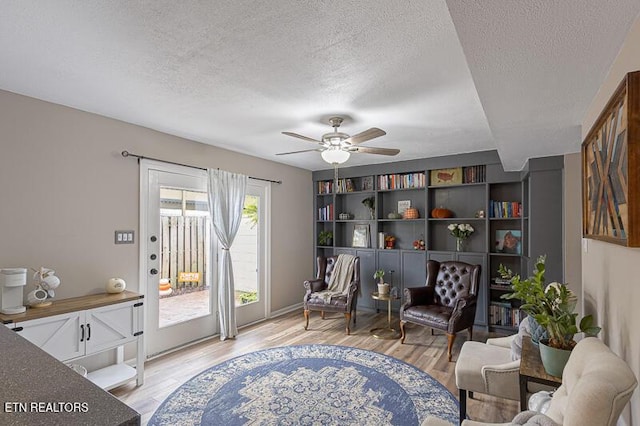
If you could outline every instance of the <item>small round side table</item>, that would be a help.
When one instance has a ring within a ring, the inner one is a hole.
[[[382,339],[396,339],[400,337],[400,333],[396,330],[392,328],[391,323],[391,301],[401,299],[397,296],[394,297],[389,294],[379,294],[378,292],[374,292],[370,295],[374,300],[387,301],[388,317],[388,326],[385,328],[375,328],[369,331],[375,338]]]

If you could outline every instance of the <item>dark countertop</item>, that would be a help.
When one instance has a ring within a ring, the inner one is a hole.
[[[17,425],[140,425],[140,414],[110,394],[75,372],[7,327],[0,324],[0,426]]]

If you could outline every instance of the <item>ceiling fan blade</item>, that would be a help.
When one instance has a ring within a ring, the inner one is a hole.
[[[274,154],[277,155],[285,155],[301,153],[316,151],[317,151],[319,152],[324,150],[320,149],[306,149],[308,150],[303,150],[290,152],[280,153]]]
[[[363,147],[359,146],[357,147],[353,147],[348,151],[352,152],[363,153],[376,154],[392,156],[396,155],[401,151],[398,149],[380,148],[374,147]]]
[[[353,145],[357,145],[364,142],[381,136],[386,135],[386,132],[378,128],[374,127],[357,134],[348,138],[344,141]]]
[[[323,142],[309,137],[294,133],[290,132],[281,132],[285,135],[301,139],[311,142],[322,144],[323,144]]]

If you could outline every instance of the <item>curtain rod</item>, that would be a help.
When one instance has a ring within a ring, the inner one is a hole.
[[[165,160],[149,157],[139,155],[131,153],[125,150],[121,152],[122,157],[132,157],[137,158],[138,162],[143,159],[146,159],[165,163],[182,166],[194,168],[207,171],[207,168],[196,166]],[[278,184],[282,184],[282,180],[274,180],[263,178],[249,176],[250,179],[264,181]]]

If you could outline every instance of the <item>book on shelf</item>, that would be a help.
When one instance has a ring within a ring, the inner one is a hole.
[[[493,326],[513,327],[516,328],[519,326],[521,318],[520,309],[513,307],[507,302],[503,302],[491,301],[489,308],[489,324]]]
[[[379,232],[378,235],[378,248],[380,249],[384,249],[385,247],[385,241],[386,233],[382,232]]]
[[[337,193],[353,192],[357,189],[355,189],[354,181],[351,179],[346,179],[342,178],[344,179],[339,179],[337,183],[336,190]]]
[[[475,166],[463,167],[463,183],[481,183],[486,182],[486,166],[484,165]]]
[[[333,189],[333,181],[319,181],[317,182],[318,186],[318,194],[331,194]]]
[[[334,208],[333,203],[330,204],[325,206],[318,209],[318,220],[321,221],[332,221],[334,217]]]
[[[378,189],[381,190],[404,189],[417,188],[421,188],[425,187],[426,181],[425,172],[420,173],[395,174],[385,175],[378,175]]]
[[[511,280],[509,279],[498,277],[494,277],[496,278],[492,278],[493,283],[499,286],[504,286],[511,287]]]
[[[491,218],[516,218],[522,216],[522,204],[518,202],[500,201],[490,200],[489,210]]]

